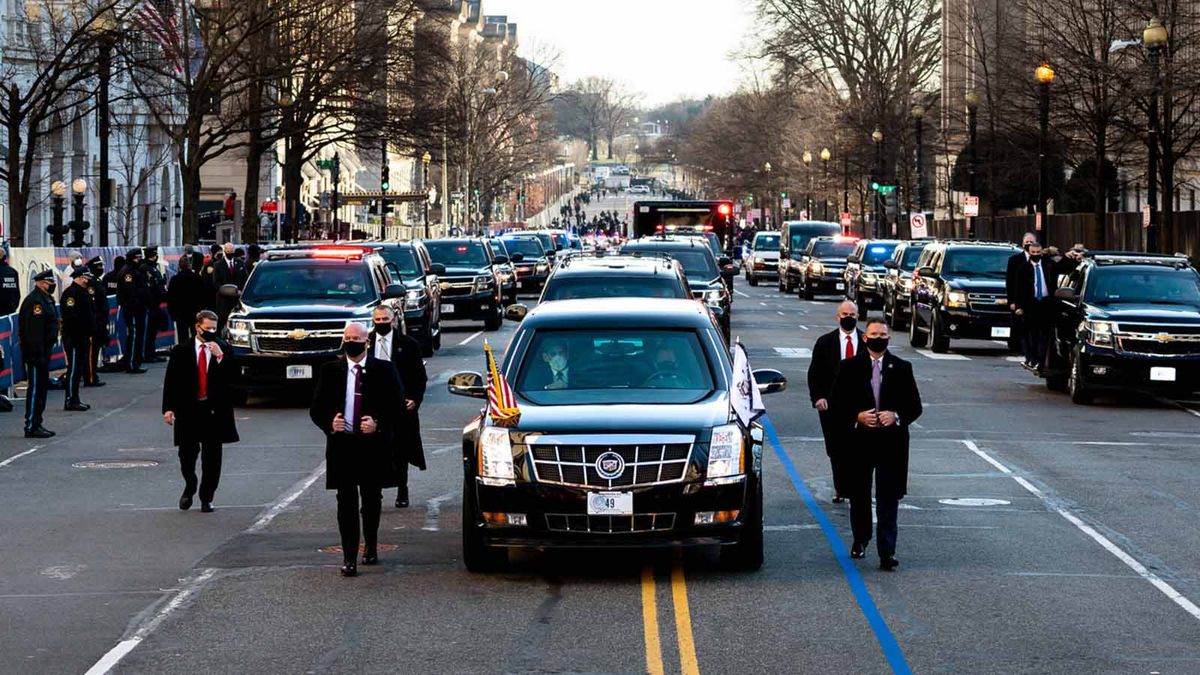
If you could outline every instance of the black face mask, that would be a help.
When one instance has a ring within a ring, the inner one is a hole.
[[[1029,258],[1032,263],[1036,263],[1040,262],[1042,258],[1042,254],[1032,254]]]
[[[217,338],[217,331],[199,331],[199,336],[202,341],[206,343],[215,341]]]
[[[377,323],[373,325],[377,334],[386,336],[391,332],[392,328],[392,323]]]
[[[352,358],[356,358],[362,355],[365,351],[367,346],[365,342],[343,342],[342,347],[343,352],[348,356]]]
[[[56,284],[55,283],[51,283],[49,284],[48,284],[46,289],[46,293],[51,295],[55,292],[56,288]]]
[[[844,331],[849,332],[855,329],[857,322],[856,316],[847,316],[839,318],[839,325]]]
[[[889,344],[889,338],[882,337],[866,338],[865,343],[869,350],[876,353],[880,353],[885,352]]]

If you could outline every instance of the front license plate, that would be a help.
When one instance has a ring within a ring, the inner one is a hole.
[[[441,307],[441,312],[444,314],[450,314],[454,313],[455,309],[454,304],[449,304],[443,303]]]
[[[629,492],[596,492],[588,494],[587,515],[633,515],[633,494]]]
[[[1172,382],[1176,381],[1176,369],[1173,367],[1151,367],[1150,372],[1150,380],[1153,381]]]
[[[523,289],[524,287],[524,283],[523,281],[519,281],[518,283],[517,281],[516,287],[519,289]]]
[[[835,284],[835,290],[845,290],[845,284],[843,283],[839,283]]]
[[[286,379],[312,379],[312,365],[290,365],[286,367]]]
[[[991,338],[1009,338],[1011,335],[1011,327],[993,327],[991,330]]]

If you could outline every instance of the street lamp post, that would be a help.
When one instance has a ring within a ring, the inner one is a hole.
[[[64,198],[67,187],[62,181],[54,181],[51,186],[53,222],[46,230],[51,236],[52,245],[61,248],[64,244],[64,236],[68,230],[63,222],[65,205]]]
[[[109,167],[109,139],[110,133],[109,92],[111,77],[113,39],[115,39],[116,22],[110,10],[98,16],[95,22],[96,29],[100,34],[97,65],[98,84],[97,95],[97,123],[100,196],[98,218],[98,246],[108,246],[109,214],[112,196],[110,188]]]
[[[767,194],[771,193],[771,187],[770,174],[772,170],[772,166],[769,161],[764,163],[763,171],[765,176],[766,188]],[[760,215],[762,228],[765,229],[771,229],[771,224],[766,215],[765,210],[765,202],[760,201],[760,206],[763,210]]]
[[[161,205],[159,210],[160,224],[160,230],[162,238],[162,243],[165,244],[168,240],[166,234],[168,219],[168,210],[165,205]]]
[[[1038,201],[1035,210],[1046,216],[1049,195],[1048,176],[1048,143],[1049,121],[1050,88],[1055,76],[1055,72],[1048,63],[1043,63],[1035,69],[1035,77],[1039,84],[1039,97],[1040,109],[1039,126],[1040,130],[1039,141],[1039,164]]]
[[[174,220],[176,228],[181,228],[182,207],[177,201],[174,206],[173,212],[174,216]],[[181,233],[181,229],[176,230]],[[180,243],[186,243],[185,241]]]
[[[423,202],[423,212],[424,234],[426,239],[431,239],[429,217],[429,187],[428,183],[429,177],[429,167],[433,157],[427,150],[422,156],[422,187],[426,196]]]
[[[90,227],[90,223],[84,219],[84,199],[88,186],[86,181],[82,179],[75,179],[72,183],[72,189],[74,202],[73,207],[73,218],[69,226],[72,233],[72,241],[67,245],[73,247],[80,247],[85,246],[82,233]]]
[[[976,190],[977,156],[977,119],[978,95],[973,91],[968,91],[965,97],[967,109],[969,156],[968,169],[969,187],[969,196],[975,196]],[[966,215],[966,222],[968,238],[974,238],[975,232],[973,217]]]
[[[823,170],[822,193],[823,212],[822,215],[823,220],[828,221],[828,209],[829,205],[828,192],[828,167],[831,156],[831,151],[826,147],[821,150],[819,154],[822,164]]]
[[[1160,55],[1169,38],[1166,27],[1156,18],[1151,18],[1143,32],[1143,43],[1147,50],[1151,79],[1151,94],[1148,110],[1148,127],[1147,134],[1148,156],[1147,179],[1147,208],[1149,212],[1149,224],[1146,229],[1146,248],[1148,252],[1158,252],[1160,248],[1160,228],[1158,208],[1159,124],[1159,98],[1161,90]]]
[[[340,202],[339,186],[340,180],[340,159],[339,154],[335,152],[331,162],[331,181],[332,185],[330,202],[331,210],[331,218],[333,229],[340,237],[340,223],[338,218]],[[350,228],[348,228],[347,237],[351,235]]]
[[[882,143],[884,139],[884,134],[878,127],[870,135],[875,146],[876,154],[876,174],[878,182],[883,180],[883,150]],[[882,195],[879,190],[875,190],[873,196],[873,201],[875,213],[872,224],[872,238],[878,238],[884,230],[883,229],[880,222],[883,216],[884,210],[882,207]]]
[[[805,198],[805,210],[809,219],[813,218],[812,207],[813,200],[812,195],[813,188],[812,171],[811,165],[813,160],[812,153],[806,150],[802,155],[802,161],[805,166],[808,180],[808,186]]]
[[[911,113],[915,126],[916,163],[917,181],[917,210],[923,214],[925,210],[926,189],[924,171],[923,148],[923,119],[925,112],[924,107],[918,104],[912,108]]]

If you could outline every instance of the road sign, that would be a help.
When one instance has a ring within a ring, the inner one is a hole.
[[[1149,204],[1144,204],[1142,211],[1142,224],[1143,228],[1148,228],[1151,223],[1151,208]]]
[[[928,236],[926,218],[924,213],[914,213],[910,215],[910,232],[912,238],[925,238]]]
[[[879,184],[878,189],[879,193],[883,195],[888,195],[895,191],[897,186],[895,185],[887,185]]]
[[[852,214],[848,212],[844,212],[840,214],[840,225],[844,228],[848,228],[852,226]]]
[[[784,197],[781,202],[782,209],[788,209],[792,206],[790,198]]]
[[[970,217],[977,217],[979,214],[979,196],[972,196],[968,195],[964,200],[963,211],[965,216]]]

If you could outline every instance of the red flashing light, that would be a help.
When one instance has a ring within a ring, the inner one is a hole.
[[[315,249],[312,253],[312,258],[330,259],[361,260],[363,255],[363,249],[325,248],[320,249]]]
[[[658,233],[661,233],[665,231],[665,227],[664,226],[660,224],[655,227],[655,231]]]
[[[711,224],[709,225],[704,225],[703,227],[703,231],[706,232],[711,232],[715,229],[714,228]]]
[[[726,203],[723,203],[718,206],[718,214],[726,216],[731,213],[732,209],[730,205]]]
[[[456,252],[459,253],[464,253],[468,251],[468,247],[464,245],[459,245],[461,246],[456,247]]]

